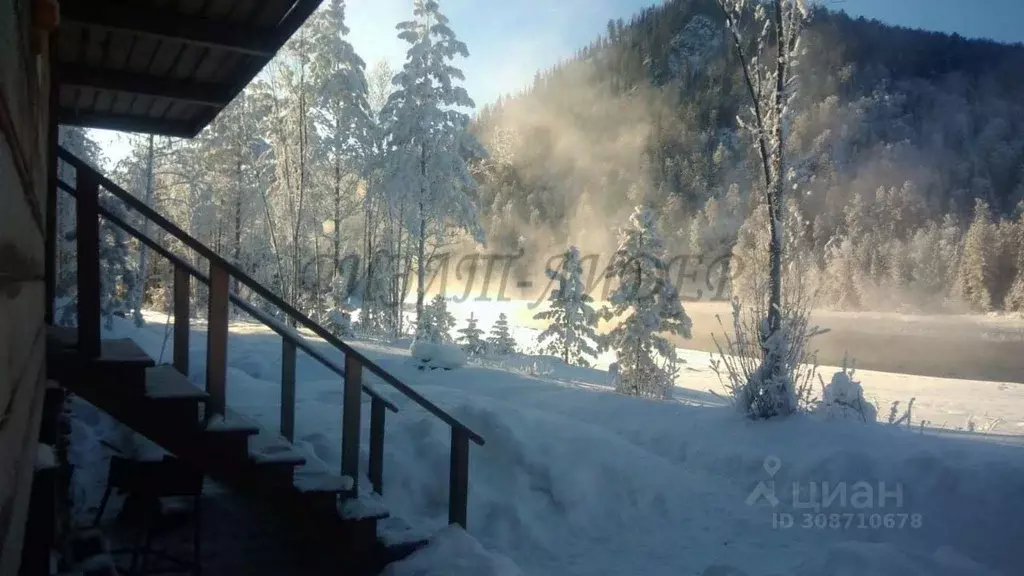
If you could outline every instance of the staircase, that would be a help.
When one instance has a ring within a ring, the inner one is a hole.
[[[325,553],[339,553],[353,570],[375,570],[414,551],[423,541],[387,544],[378,538],[377,523],[389,515],[379,499],[359,490],[360,408],[364,394],[370,397],[369,478],[373,493],[383,494],[383,454],[387,412],[399,409],[361,379],[365,369],[450,426],[452,439],[449,481],[449,521],[466,527],[469,442],[484,445],[479,435],[282,300],[273,293],[64,149],[59,150],[60,159],[75,170],[75,186],[61,180],[57,186],[76,198],[78,294],[78,328],[47,327],[47,376],[211,477],[255,498],[280,517],[323,544]],[[102,216],[174,264],[174,363],[160,366],[130,339],[100,339],[99,220]],[[228,309],[232,303],[282,336],[281,430],[269,432],[226,406]],[[338,375],[342,390],[342,469],[334,472],[304,458],[293,449],[296,392],[295,365],[299,351],[310,356]],[[205,390],[188,381],[189,288],[192,279],[209,285]],[[209,277],[98,203],[100,187],[210,261]],[[294,323],[316,334],[345,354],[344,366],[338,366],[292,329],[228,290],[231,277],[276,306]]]

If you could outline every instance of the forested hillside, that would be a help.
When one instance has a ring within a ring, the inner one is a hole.
[[[801,41],[806,44],[787,132],[786,153],[791,165],[787,235],[789,280],[817,288],[819,305],[853,309],[1024,309],[1024,224],[1021,207],[1024,187],[1024,48],[894,27],[817,8]],[[606,254],[614,249],[615,229],[624,224],[636,203],[654,206],[671,253],[710,255],[734,251],[733,288],[740,294],[763,256],[764,216],[750,205],[760,199],[759,161],[736,119],[750,101],[720,10],[714,0],[672,0],[636,15],[630,22],[609,22],[607,33],[554,69],[538,73],[531,88],[480,110],[475,128],[491,153],[492,169],[483,174],[479,205],[492,250],[523,248],[535,268],[572,242],[586,254]]]
[[[607,33],[552,70],[540,71],[529,89],[477,109],[470,124],[470,96],[458,86],[458,59],[467,46],[444,35],[452,30],[420,26],[443,16],[428,11],[434,3],[420,1],[402,41],[430,42],[430,54],[412,44],[404,67],[364,63],[346,37],[343,1],[330,0],[293,38],[252,84],[195,140],[130,136],[131,153],[108,168],[120,184],[315,318],[344,330],[347,311],[360,308],[372,329],[401,332],[400,304],[438,273],[461,291],[468,269],[457,266],[468,253],[516,254],[511,283],[527,279],[542,288],[545,268],[576,244],[590,285],[595,270],[610,264],[619,234],[639,204],[647,204],[664,239],[668,262],[680,265],[679,255],[700,255],[705,264],[731,253],[732,293],[742,295],[767,261],[765,210],[753,210],[763,196],[755,148],[736,120],[751,102],[718,6],[714,0],[675,0],[608,25]],[[819,9],[810,18],[785,132],[788,179],[786,285],[818,290],[817,305],[847,309],[1024,310],[1024,223],[1020,207],[1024,188],[1024,48],[897,28]],[[111,309],[165,305],[172,272],[163,259],[148,259],[143,248],[110,228],[106,236]],[[101,152],[82,129],[63,129],[62,142],[83,158],[102,165]],[[60,198],[67,289],[73,276],[73,215],[67,197]],[[436,90],[424,100],[416,82],[429,76]],[[454,251],[450,266],[431,258]],[[196,309],[203,309],[202,286],[196,288]]]

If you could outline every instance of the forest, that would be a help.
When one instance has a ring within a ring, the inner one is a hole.
[[[732,256],[729,295],[743,296],[763,272],[767,229],[757,155],[738,119],[750,105],[720,7],[714,0],[673,0],[609,24],[606,33],[551,70],[539,71],[530,87],[477,108],[459,82],[458,58],[469,48],[457,40],[435,2],[417,1],[412,20],[399,24],[398,36],[411,44],[407,60],[400,69],[382,61],[367,66],[345,38],[344,1],[331,0],[288,42],[280,54],[210,127],[192,141],[132,134],[129,154],[110,167],[87,130],[62,127],[61,145],[112,174],[114,180],[317,320],[347,331],[350,311],[359,308],[361,329],[394,334],[405,330],[400,304],[413,294],[422,310],[437,254],[521,253],[516,278],[544,277],[544,267],[571,245],[611,263],[619,235],[638,206],[648,207],[668,255]],[[817,7],[808,16],[799,71],[785,126],[787,199],[784,207],[786,284],[807,287],[818,307],[858,310],[1024,311],[1024,101],[1024,47],[894,27]],[[112,227],[103,226],[107,307],[127,313],[142,307],[167,308],[173,270]],[[60,198],[62,295],[73,296],[73,201]],[[155,230],[147,230],[165,244],[188,252]],[[426,133],[437,145],[429,150],[419,144]],[[433,78],[433,91],[422,92],[425,77]]]
[[[1024,238],[1024,104],[1021,100],[1024,47],[894,27],[817,7],[809,16],[785,143],[791,188],[786,207],[787,284],[805,284],[816,296],[817,306],[845,309],[955,311],[1021,310],[1024,305],[1024,280],[1021,276]],[[733,294],[742,295],[761,266],[766,217],[755,206],[760,200],[758,159],[736,118],[749,107],[741,70],[715,0],[673,0],[637,14],[630,22],[609,21],[607,33],[554,69],[538,73],[531,88],[482,108],[474,125],[492,150],[501,149],[504,162],[484,180],[478,201],[492,245],[508,247],[525,240],[528,254],[548,255],[570,242],[589,254],[615,251],[615,233],[639,202],[656,207],[669,252],[714,260],[716,255],[733,254]]]

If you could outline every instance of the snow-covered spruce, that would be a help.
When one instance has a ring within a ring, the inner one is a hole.
[[[586,293],[586,287],[582,279],[582,268],[579,250],[573,245],[562,256],[561,263],[557,269],[548,269],[544,272],[557,286],[551,291],[548,301],[549,309],[534,315],[535,319],[551,321],[550,325],[538,336],[538,342],[543,352],[562,358],[564,362],[585,367],[591,366],[588,358],[595,358],[602,348],[600,337],[597,333],[598,315],[591,305],[592,297]]]
[[[390,147],[387,163],[389,202],[401,215],[415,248],[417,291],[416,307],[418,317],[424,313],[430,246],[435,246],[456,230],[466,230],[480,243],[485,240],[472,197],[479,185],[467,167],[467,159],[486,156],[486,152],[467,130],[470,118],[461,109],[475,107],[465,88],[456,84],[464,75],[451,62],[457,57],[469,57],[467,46],[457,38],[435,0],[414,0],[414,20],[398,23],[399,38],[410,44],[403,69],[393,78],[394,89],[381,113],[387,124]]]
[[[510,333],[507,315],[504,313],[500,313],[498,319],[492,328],[487,340],[487,350],[489,354],[501,356],[517,353],[518,349],[517,343]]]
[[[607,319],[615,318],[617,323],[607,336],[609,348],[615,349],[618,367],[616,390],[621,393],[654,398],[671,398],[675,372],[678,368],[675,347],[663,334],[671,334],[690,339],[692,322],[683,309],[677,290],[669,281],[663,243],[657,231],[654,213],[642,206],[638,206],[630,218],[630,224],[621,231],[618,249],[606,272],[607,277],[616,279],[618,285],[610,296],[611,308],[603,310]]]
[[[424,309],[418,320],[416,336],[417,341],[445,344],[449,344],[453,342],[450,332],[455,323],[454,317],[447,309],[447,300],[439,293]]]
[[[460,335],[456,340],[466,354],[470,356],[481,356],[487,352],[487,343],[482,337],[484,333],[482,329],[478,328],[476,317],[471,313],[467,321],[467,325],[457,331]]]

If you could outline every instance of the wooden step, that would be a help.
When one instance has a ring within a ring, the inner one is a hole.
[[[69,381],[73,385],[109,386],[116,387],[117,391],[141,396],[144,392],[146,368],[155,366],[155,362],[132,340],[128,338],[102,340],[99,357],[88,359],[83,357],[77,352],[78,342],[77,328],[47,326],[47,376],[66,385]]]
[[[248,447],[249,459],[255,473],[267,479],[272,485],[288,489],[292,488],[295,467],[306,464],[306,458],[299,454],[285,438],[260,428],[259,433],[249,437]]]
[[[249,419],[228,409],[224,415],[217,414],[209,415],[205,414],[201,417],[198,430],[204,451],[213,457],[229,459],[236,462],[243,463],[248,462],[249,446],[249,438],[260,433],[260,428]]]
[[[156,364],[131,338],[102,339],[100,357],[91,360],[95,363],[106,364],[127,364],[142,367],[150,367]],[[48,325],[46,334],[48,346],[58,350],[76,350],[78,346],[78,328]]]
[[[145,397],[154,400],[193,400],[197,402],[204,402],[209,398],[209,394],[192,384],[187,377],[179,372],[172,366],[168,364],[163,364],[145,369]]]
[[[193,429],[199,419],[199,404],[206,401],[210,395],[195,386],[183,375],[172,366],[166,364],[145,369],[144,401],[165,427],[181,429]]]
[[[293,475],[293,486],[300,499],[324,514],[329,514],[333,515],[337,513],[339,499],[343,500],[354,496],[354,480],[350,477],[341,475],[330,471],[318,461],[308,461],[307,463],[296,468]]]

